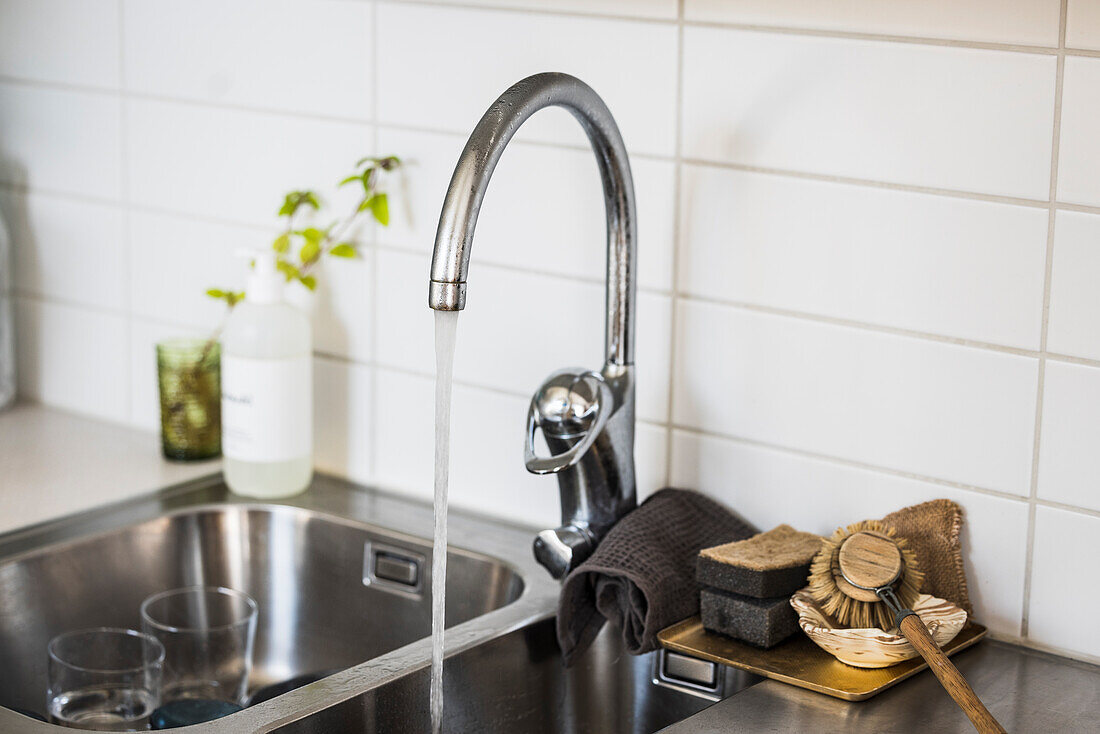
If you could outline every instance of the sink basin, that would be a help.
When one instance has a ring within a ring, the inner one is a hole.
[[[742,671],[716,667],[717,679],[710,691],[696,691],[663,680],[660,652],[635,657],[624,654],[616,631],[606,628],[573,668],[563,667],[552,620],[540,621],[446,659],[444,670],[444,731],[486,734],[607,734],[649,734],[696,713],[758,679]],[[426,704],[429,692],[429,669],[420,668],[362,695],[275,730],[280,734],[324,734],[332,732],[428,732],[431,726]]]
[[[237,734],[241,732],[427,732],[430,641],[431,506],[318,475],[306,494],[289,500],[259,503],[232,495],[218,476],[195,481],[122,503],[0,536],[0,732],[7,734],[58,734],[68,730],[24,717],[12,709],[41,714],[45,707],[45,647],[54,634],[90,626],[138,626],[142,598],[161,589],[190,585],[224,585],[246,591],[258,601],[259,615],[251,690],[319,671],[339,671],[217,721],[177,730],[182,734]],[[446,715],[450,732],[651,732],[683,718],[753,682],[752,677],[726,670],[709,689],[664,679],[661,655],[625,656],[611,631],[604,632],[575,668],[563,669],[553,627],[559,587],[530,554],[534,530],[455,511],[449,520],[446,668]]]
[[[352,667],[430,635],[430,541],[305,507],[232,501],[219,482],[191,489],[189,507],[157,506],[154,517],[108,529],[80,517],[54,524],[39,532],[20,532],[0,544],[0,706],[43,714],[45,707],[47,641],[57,633],[87,627],[140,627],[139,606],[145,597],[160,590],[193,585],[227,586],[245,591],[258,601],[259,615],[250,688],[255,689],[307,673]],[[524,584],[513,567],[478,553],[452,549],[448,555],[447,624],[457,625],[518,599]]]

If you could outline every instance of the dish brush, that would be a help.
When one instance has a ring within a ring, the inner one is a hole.
[[[861,627],[877,626],[885,630],[896,626],[927,663],[942,685],[981,734],[1004,734],[1004,730],[980,700],[965,679],[932,638],[926,626],[910,608],[917,598],[923,575],[918,566],[916,557],[905,539],[897,537],[896,531],[879,521],[868,521],[837,529],[831,537],[823,539],[821,549],[810,565],[809,592],[823,610],[842,624]]]

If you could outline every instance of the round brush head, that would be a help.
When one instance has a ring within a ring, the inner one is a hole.
[[[855,628],[878,627],[887,631],[895,626],[894,615],[879,598],[873,589],[890,586],[904,608],[912,608],[918,597],[923,575],[918,566],[915,554],[904,538],[897,537],[895,530],[879,521],[866,521],[843,528],[838,528],[831,537],[823,539],[821,549],[812,561],[809,579],[809,592],[824,612],[842,624]]]

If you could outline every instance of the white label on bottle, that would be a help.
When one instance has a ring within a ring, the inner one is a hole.
[[[226,457],[251,462],[272,462],[292,460],[310,454],[312,450],[312,363],[310,355],[281,359],[256,359],[223,354],[221,360],[222,417],[223,452]]]

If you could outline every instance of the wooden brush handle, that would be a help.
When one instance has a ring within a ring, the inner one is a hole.
[[[925,625],[916,614],[908,614],[900,621],[900,629],[910,643],[925,660],[946,691],[963,711],[980,734],[1005,734],[1005,730],[996,720],[980,700],[972,688],[934,640]]]

